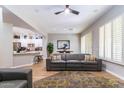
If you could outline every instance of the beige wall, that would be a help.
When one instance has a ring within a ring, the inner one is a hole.
[[[52,42],[54,45],[54,51],[55,53],[58,49],[57,48],[57,40],[70,40],[70,50],[75,51],[72,53],[80,53],[80,35],[76,34],[48,34],[48,42]]]

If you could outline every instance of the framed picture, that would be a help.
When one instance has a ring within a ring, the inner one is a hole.
[[[57,40],[57,48],[60,49],[70,49],[70,40]]]
[[[14,35],[14,37],[13,35],[14,39],[20,39],[20,35]]]
[[[17,51],[19,47],[20,49],[21,46],[21,42],[13,42],[13,51]]]
[[[28,48],[30,51],[34,51],[35,49],[35,44],[34,43],[30,43],[28,44]]]

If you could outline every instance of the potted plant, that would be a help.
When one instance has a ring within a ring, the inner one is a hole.
[[[48,43],[47,47],[48,55],[49,56],[53,53],[54,47],[53,43]]]

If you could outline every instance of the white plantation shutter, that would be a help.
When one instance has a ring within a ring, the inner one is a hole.
[[[111,60],[117,62],[123,62],[123,53],[122,55],[123,47],[123,43],[122,45],[123,36],[122,38],[123,33],[123,29],[122,16],[118,17],[111,22],[108,23],[104,25],[99,28],[99,57],[101,57],[105,59]]]
[[[82,37],[81,38],[81,53],[85,53],[92,54],[92,32],[89,32],[89,33]]]
[[[85,53],[85,36],[84,36],[82,37],[81,38],[81,53]]]
[[[112,23],[110,22],[106,24],[105,27],[105,59],[111,59],[111,45],[112,45],[111,41],[112,37],[111,34],[112,28],[111,30],[112,26]]]
[[[113,59],[114,61],[118,61],[121,62],[122,60],[122,17],[121,16],[119,17],[114,20],[113,21],[113,32],[112,36],[113,40],[113,55],[112,53]]]
[[[86,34],[85,39],[85,43],[86,41],[85,46],[85,50],[86,48],[85,53],[93,54],[92,53],[92,32],[88,32],[90,33]]]
[[[100,26],[99,33],[99,57],[102,57],[103,59],[104,55],[104,26],[102,26],[101,28]]]

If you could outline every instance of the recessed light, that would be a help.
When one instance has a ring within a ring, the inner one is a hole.
[[[69,28],[69,30],[73,30],[73,28]]]
[[[54,28],[52,29],[55,31],[58,29]]]
[[[66,28],[62,29],[66,31],[67,29]]]
[[[92,11],[96,13],[97,11],[98,13],[98,9],[96,9]]]
[[[37,9],[33,10],[37,13],[40,11]]]
[[[65,28],[62,30],[67,31],[71,31],[75,29],[73,28]]]

